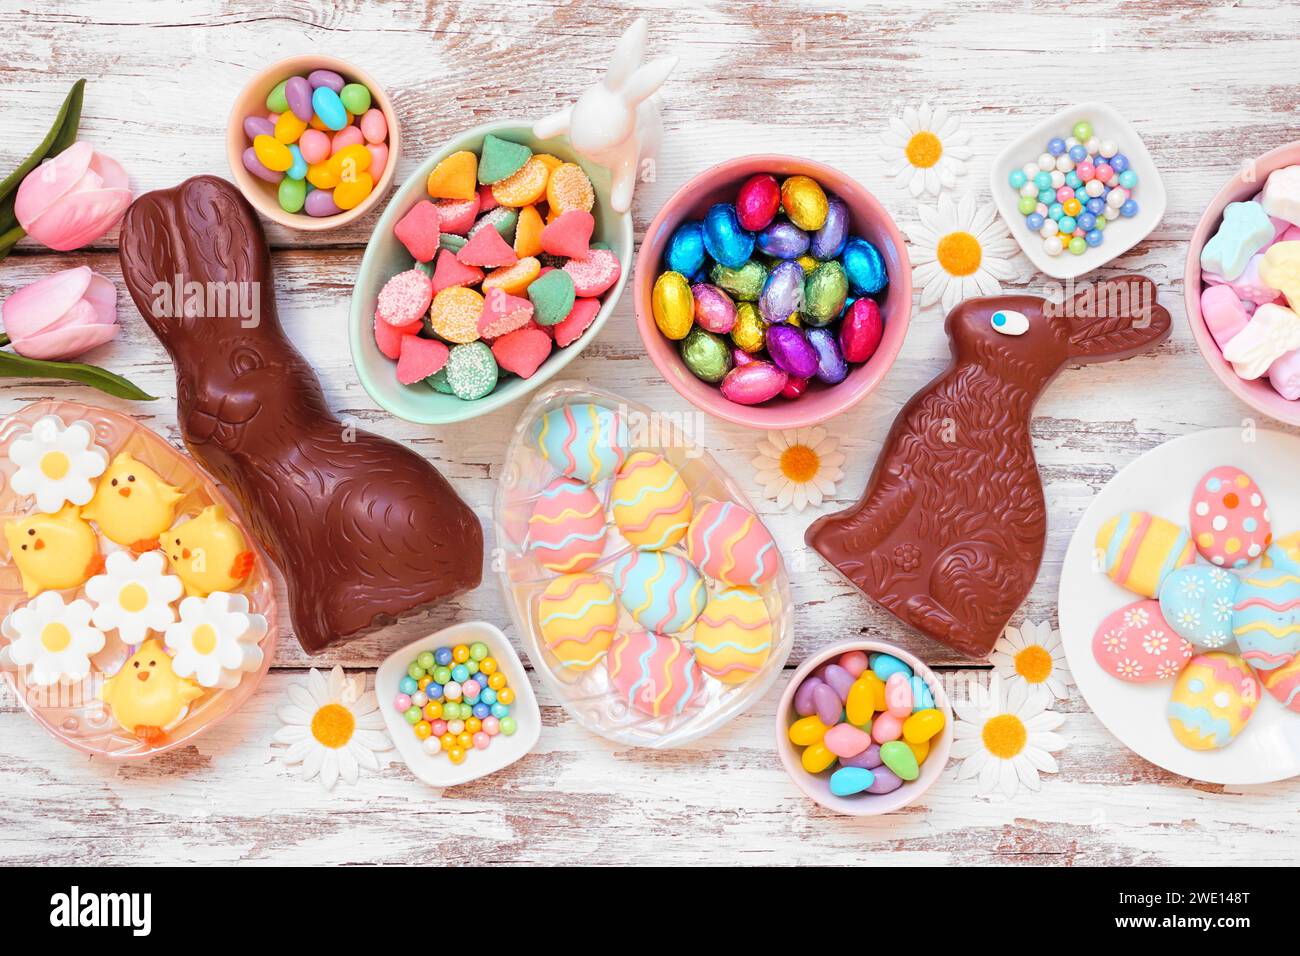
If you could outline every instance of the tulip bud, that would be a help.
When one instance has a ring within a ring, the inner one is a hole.
[[[125,170],[113,159],[95,152],[91,144],[78,142],[30,172],[19,186],[15,197],[14,212],[19,223],[29,236],[52,249],[63,251],[77,249],[103,236],[119,221],[132,199]]]
[[[113,338],[121,328],[116,323],[116,290],[110,280],[83,266],[50,275],[15,292],[0,307],[0,319],[15,351],[28,358],[43,360],[69,360]]]

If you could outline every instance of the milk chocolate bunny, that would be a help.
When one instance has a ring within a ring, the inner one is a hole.
[[[191,454],[238,498],[248,524],[286,579],[293,628],[304,649],[315,654],[331,643],[349,639],[436,601],[475,587],[481,578],[482,530],[473,512],[425,459],[395,442],[346,426],[330,412],[314,372],[285,336],[276,313],[266,241],[252,208],[231,184],[207,176],[139,197],[128,210],[121,230],[120,255],[124,279],[140,312],[171,355],[177,371],[178,419]],[[254,305],[253,314],[228,314],[231,302]],[[209,314],[213,302],[226,305],[221,314]]]
[[[1046,534],[1046,509],[1030,432],[1032,410],[1037,397],[1068,362],[1089,363],[1132,357],[1169,335],[1170,313],[1156,303],[1155,284],[1137,275],[1090,285],[1063,305],[1024,295],[970,299],[958,305],[946,318],[953,360],[949,368],[905,405],[890,431],[863,498],[854,508],[816,520],[804,538],[851,582],[904,622],[971,658],[986,655],[1029,592],[1038,573]]]

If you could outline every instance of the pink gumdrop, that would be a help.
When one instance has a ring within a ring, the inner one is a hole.
[[[481,693],[482,688],[480,684],[477,680],[471,679],[462,684],[462,691],[464,696],[471,699]]]
[[[487,733],[480,731],[473,735],[473,745],[475,749],[484,750],[489,746],[491,738]]]
[[[483,719],[482,723],[483,731],[490,736],[496,736],[499,732],[499,720],[493,715]]]
[[[346,147],[361,144],[363,140],[362,132],[355,126],[346,126],[333,135],[331,142],[331,154],[336,154]]]
[[[824,683],[819,677],[811,676],[804,680],[796,690],[793,701],[796,712],[802,717],[810,716],[817,712],[816,704],[813,699],[813,691]]]
[[[405,694],[399,693],[394,700],[394,708],[400,712],[404,712],[412,706],[411,697]]]
[[[479,187],[478,194],[478,204],[479,212],[482,213],[489,211],[499,205],[492,191],[492,187],[488,184],[484,184]]]
[[[866,750],[871,744],[871,737],[859,728],[847,723],[842,723],[830,728],[823,737],[823,743],[836,757],[850,758],[854,757]]]
[[[436,719],[430,722],[432,736],[439,737],[447,732],[447,721],[440,719]]]
[[[310,164],[316,164],[322,162],[330,156],[331,139],[325,132],[309,128],[303,132],[298,142],[299,148],[304,160]]]
[[[387,145],[381,144],[367,144],[366,147],[372,157],[369,171],[372,177],[377,180],[382,174],[388,161],[389,155],[389,149]]]
[[[1062,186],[1057,190],[1056,197],[1058,202],[1063,203],[1074,197],[1074,190],[1067,186]]]
[[[1086,183],[1094,178],[1096,174],[1096,170],[1093,164],[1085,160],[1076,165],[1075,171],[1081,181]]]
[[[833,688],[826,683],[822,683],[813,690],[813,699],[816,709],[816,714],[823,724],[831,726],[839,722],[843,707],[843,702]]]
[[[1230,285],[1211,285],[1201,293],[1201,311],[1206,326],[1221,349],[1247,325],[1250,318],[1242,303]]]
[[[902,733],[902,719],[888,712],[877,715],[871,726],[871,736],[877,743],[882,744],[899,739]]]
[[[371,108],[360,118],[360,130],[366,141],[373,144],[380,144],[386,140],[388,132],[386,120],[382,111],[376,108]]]
[[[838,665],[850,673],[855,679],[868,669],[869,661],[868,657],[863,651],[851,651],[841,655]]]
[[[913,697],[910,678],[901,672],[895,672],[886,680],[885,696],[886,706],[888,714],[901,720],[910,715],[913,707]]]

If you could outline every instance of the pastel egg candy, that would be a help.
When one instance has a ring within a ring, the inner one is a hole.
[[[781,199],[780,190],[776,178],[768,174],[756,174],[745,181],[738,192],[736,202],[737,218],[742,228],[752,232],[757,232],[766,228],[773,220],[777,213]]]
[[[770,324],[785,323],[789,316],[801,308],[804,291],[804,274],[802,268],[797,262],[783,261],[773,268],[764,285],[758,303],[759,312],[763,319]]]
[[[847,205],[839,197],[829,196],[827,215],[821,228],[815,231],[811,237],[809,252],[818,260],[825,261],[837,258],[842,252],[847,241],[849,225],[849,213]]]
[[[818,380],[830,384],[837,384],[847,378],[849,367],[842,354],[834,331],[827,328],[810,328],[805,332],[807,340],[817,355],[817,369],[815,376]]]
[[[829,727],[838,723],[843,710],[843,704],[838,695],[829,685],[823,682],[818,685],[813,691],[812,698],[818,718]]]
[[[1193,646],[1173,629],[1165,619],[1159,603],[1148,598],[1122,607],[1106,616],[1095,631],[1092,642],[1092,654],[1101,668],[1118,679],[1133,683],[1145,683],[1175,678],[1195,652]]]
[[[552,467],[560,474],[589,483],[594,483],[613,476],[623,463],[626,456],[622,422],[614,411],[594,403],[568,404],[548,411],[534,427],[533,444]]]
[[[1227,746],[1236,738],[1254,713],[1260,697],[1260,683],[1250,668],[1240,657],[1224,652],[1211,652],[1193,657],[1177,680],[1166,710],[1169,726],[1180,744],[1194,750],[1213,750]]]
[[[848,279],[851,291],[856,296],[873,295],[882,291],[888,284],[888,276],[882,256],[875,246],[861,237],[852,236],[847,240],[841,255],[841,261]]]
[[[828,199],[822,187],[811,177],[796,174],[784,180],[781,185],[781,204],[793,224],[806,231],[814,231],[820,229],[825,223],[828,213]]]
[[[878,306],[874,300],[866,298],[858,298],[849,306],[839,326],[838,340],[843,357],[849,363],[860,364],[869,360],[876,352],[883,336],[883,320]]]
[[[874,685],[858,676],[850,687],[845,704],[846,716],[849,722],[858,726],[866,726],[875,712],[876,695]]]
[[[889,768],[883,765],[873,770],[874,782],[868,787],[866,792],[879,795],[890,793],[900,788],[904,781]]]
[[[314,113],[328,129],[335,131],[341,130],[348,123],[347,112],[336,91],[326,86],[320,86],[313,90],[311,103]]]
[[[621,556],[614,565],[613,578],[622,605],[639,625],[654,633],[669,634],[684,630],[692,624],[702,611],[707,600],[707,592],[703,579],[695,567],[677,554],[660,551],[634,551]]]
[[[679,226],[671,235],[665,249],[664,262],[666,270],[693,277],[703,266],[706,254],[704,244],[702,223],[698,221],[689,221]]]
[[[903,727],[903,739],[907,742],[913,744],[921,744],[929,741],[937,735],[944,727],[945,719],[942,711],[932,708],[927,708],[913,713],[904,720]]]
[[[308,191],[304,204],[304,210],[310,217],[321,218],[339,214],[343,210],[335,203],[332,190],[316,188]]]
[[[274,136],[275,125],[263,115],[252,115],[245,118],[243,128],[246,136],[250,142],[259,135]]]
[[[355,83],[347,83],[339,92],[340,100],[347,111],[355,116],[364,116],[371,107],[372,97],[368,88],[361,84]]]
[[[694,298],[689,281],[680,273],[670,271],[662,273],[656,280],[652,290],[652,314],[657,327],[668,338],[674,340],[684,339],[690,330],[694,320]]]
[[[801,765],[805,771],[811,774],[817,774],[827,769],[836,762],[836,757],[823,743],[819,742],[806,748],[801,755]]]
[[[740,226],[735,206],[727,203],[718,203],[709,208],[703,222],[703,242],[708,253],[717,263],[730,268],[738,268],[751,258],[754,248],[754,236]]]
[[[1216,232],[1205,244],[1201,251],[1200,262],[1203,269],[1231,281],[1241,275],[1251,257],[1274,240],[1275,230],[1269,216],[1257,201],[1229,203],[1224,210],[1222,222]]]
[[[285,82],[284,91],[285,99],[290,111],[304,124],[311,120],[314,112],[312,100],[312,88],[307,79],[298,75],[290,78]]]
[[[733,358],[726,340],[716,334],[697,326],[691,329],[678,346],[683,362],[691,373],[701,380],[713,384],[720,383],[733,366]]]
[[[312,88],[326,87],[336,93],[340,93],[345,85],[345,79],[336,71],[325,69],[317,69],[308,74],[307,81]]]
[[[756,405],[776,397],[781,391],[788,379],[787,373],[770,362],[756,361],[749,364],[733,368],[722,381],[720,389],[725,398],[735,403],[745,405]]]
[[[1198,552],[1215,565],[1242,568],[1260,557],[1272,542],[1272,529],[1269,509],[1258,486],[1248,474],[1232,466],[1220,466],[1212,470],[1198,482],[1192,500],[1189,524]]]
[[[812,698],[816,687],[824,683],[821,679],[815,676],[810,676],[802,681],[794,696],[794,708],[800,716],[807,717],[816,713],[816,708]]]
[[[1169,520],[1140,511],[1125,511],[1107,520],[1098,532],[1095,542],[1095,552],[1102,572],[1118,584],[1135,593],[1151,598],[1159,596],[1161,583],[1171,571],[1194,562],[1195,548],[1189,532]]]
[[[872,741],[869,735],[851,724],[841,723],[828,729],[823,738],[823,742],[828,749],[838,757],[849,758],[856,756],[864,751],[871,745]]]
[[[742,302],[737,305],[736,321],[731,330],[729,336],[732,342],[740,351],[750,355],[759,351],[764,347],[766,327],[756,307],[753,302]],[[743,360],[738,359],[736,364],[743,364]]]
[[[244,166],[250,173],[268,183],[279,184],[285,173],[271,170],[264,165],[258,157],[254,147],[248,146],[241,155],[241,159]]]
[[[1300,566],[1275,547],[1270,553],[1272,564],[1270,568],[1251,571],[1242,578],[1236,591],[1232,622],[1232,632],[1242,658],[1257,671],[1266,672],[1288,664],[1300,651]]]
[[[844,758],[839,758],[838,763],[843,767],[854,767],[873,770],[883,765],[880,755],[880,745],[873,741],[866,750],[852,757]]]
[[[798,378],[810,378],[818,372],[818,356],[802,330],[791,325],[779,324],[769,326],[766,336],[766,345],[770,357],[777,366],[789,375]]]
[[[603,552],[606,539],[606,520],[603,506],[588,484],[570,478],[557,478],[540,492],[528,524],[528,548],[546,568],[563,573],[585,570],[595,564]]]
[[[378,109],[371,108],[364,111],[361,115],[360,126],[363,136],[368,143],[375,144],[383,143],[387,138],[388,133],[387,126],[387,121],[382,111]]]
[[[834,689],[841,702],[846,701],[850,690],[854,682],[853,676],[846,670],[835,663],[824,665],[822,671],[823,681]]]
[[[899,778],[904,781],[916,780],[919,775],[919,767],[918,762],[913,752],[903,741],[893,740],[881,744],[880,753],[883,764]]]
[[[770,656],[773,640],[772,623],[762,596],[750,588],[737,587],[720,590],[712,596],[695,624],[692,639],[696,660],[706,674],[728,684],[742,683],[757,675]]]
[[[675,637],[641,632],[620,635],[610,647],[606,663],[611,683],[622,699],[631,707],[653,717],[680,715],[697,701],[704,687],[704,678],[690,651]]]
[[[287,79],[277,84],[269,93],[265,101],[266,108],[272,113],[279,114],[283,112],[289,108],[285,93],[288,81]]]
[[[710,281],[721,288],[739,302],[757,302],[766,284],[768,271],[764,265],[756,260],[749,260],[737,268],[732,268],[716,263],[709,272]]]
[[[875,781],[875,775],[871,769],[848,766],[842,766],[832,774],[829,783],[830,792],[837,796],[851,796],[868,790]]]
[[[646,451],[637,451],[630,455],[620,469],[612,488],[610,505],[614,521],[622,535],[634,547],[645,550],[659,550],[670,547],[685,537],[693,512],[693,501],[689,490],[677,470],[659,454]]]
[[[766,256],[781,259],[796,259],[808,250],[810,242],[809,234],[788,222],[780,221],[771,224],[757,235],[756,244],[759,251]]]
[[[273,136],[258,135],[253,142],[254,153],[261,164],[270,171],[281,173],[287,171],[293,163],[293,158],[286,144],[282,143]]]
[[[788,729],[788,736],[791,742],[798,746],[809,746],[815,743],[821,742],[828,728],[815,713],[811,714],[793,722]]]
[[[586,671],[597,664],[614,639],[618,614],[616,598],[607,580],[600,575],[584,572],[558,576],[548,583],[538,602],[538,628],[545,646],[563,671]]]
[[[881,744],[897,740],[901,737],[903,718],[888,712],[877,714],[871,725],[871,734],[873,739]]]
[[[722,501],[709,501],[696,511],[686,535],[686,548],[690,560],[707,576],[731,586],[758,587],[774,578],[779,566],[779,554],[772,535],[758,517],[738,504]]]
[[[1278,668],[1264,671],[1260,676],[1267,691],[1278,703],[1292,712],[1300,714],[1300,654]]]
[[[848,292],[848,280],[843,266],[837,261],[822,262],[805,281],[801,314],[810,326],[826,326],[839,317],[843,312]]]
[[[304,207],[307,194],[306,180],[285,176],[280,182],[277,188],[277,199],[282,209],[291,214],[295,214],[301,211]]]
[[[724,290],[714,285],[702,282],[693,284],[691,288],[694,301],[694,321],[703,329],[711,333],[724,334],[730,332],[736,321],[736,305]]]
[[[872,671],[879,680],[886,682],[895,673],[901,673],[910,678],[913,674],[912,668],[904,661],[892,655],[881,653],[874,653],[870,659]]]
[[[1233,638],[1234,599],[1238,586],[1238,579],[1226,570],[1203,565],[1192,565],[1175,570],[1165,577],[1159,592],[1160,607],[1164,618],[1175,632],[1199,649],[1216,649],[1228,646]]]

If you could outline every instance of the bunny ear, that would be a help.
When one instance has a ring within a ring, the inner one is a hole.
[[[1170,313],[1156,302],[1156,286],[1149,280],[1135,274],[1089,284],[1060,307],[1069,323],[1069,353],[1072,357],[1093,361],[1127,358],[1166,338],[1171,330]]]
[[[617,43],[611,58],[610,66],[602,83],[611,90],[619,90],[628,82],[642,62],[648,34],[648,25],[644,17],[638,17],[627,29]]]
[[[673,56],[656,59],[636,70],[626,85],[624,92],[628,103],[633,106],[637,105],[653,94],[665,81],[677,64],[678,58]]]

